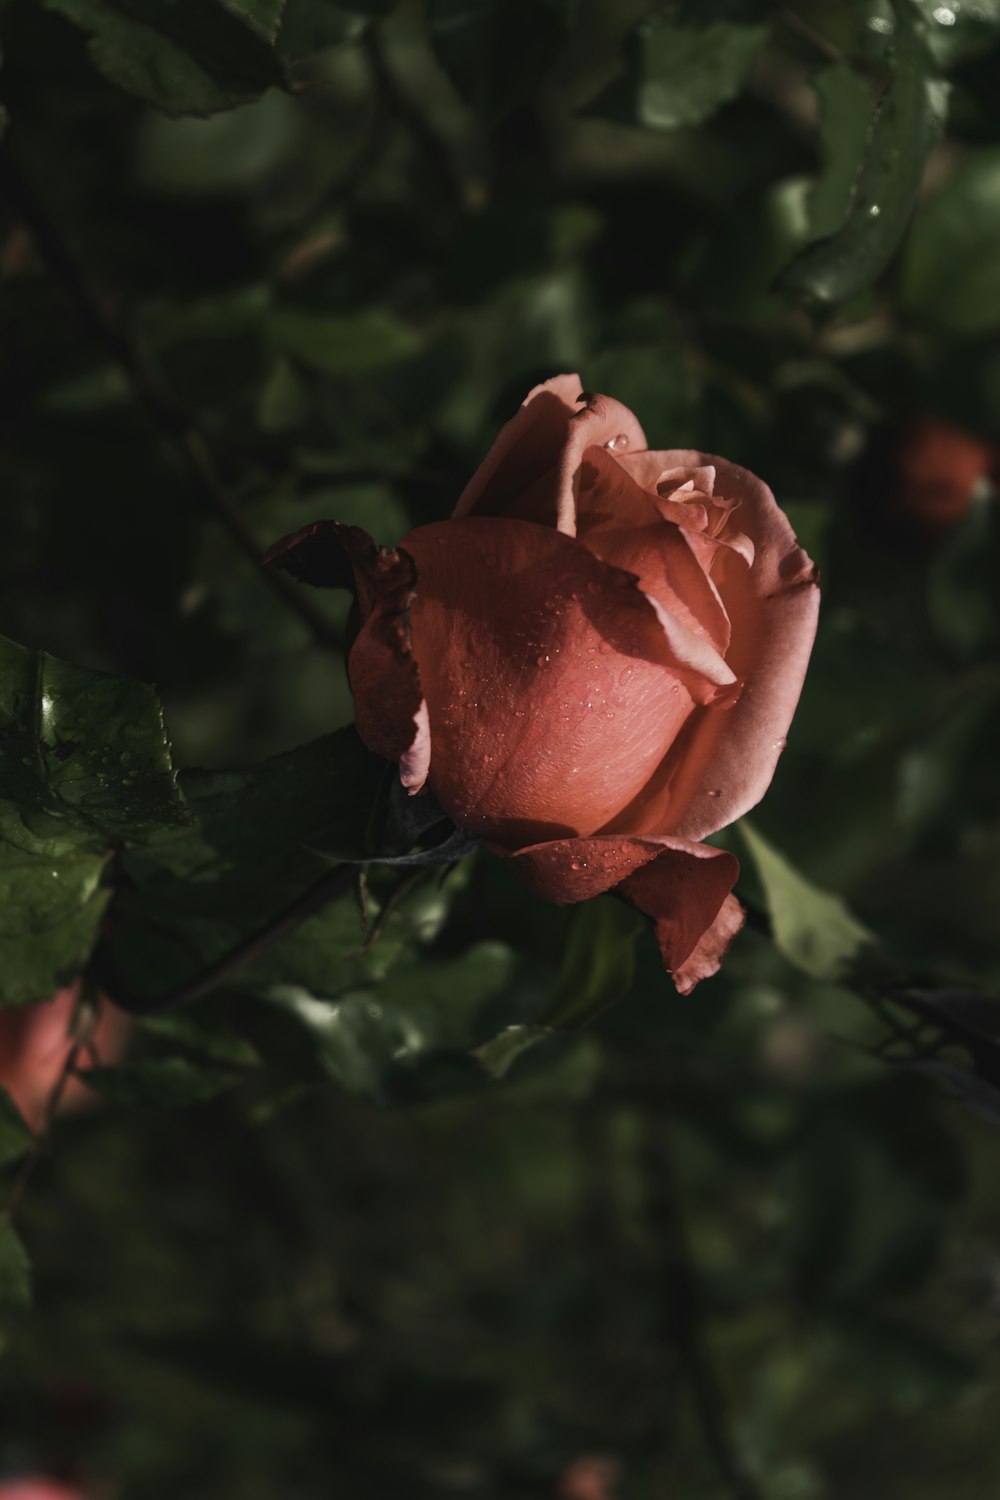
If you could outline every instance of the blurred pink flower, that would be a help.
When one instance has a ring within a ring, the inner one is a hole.
[[[0,1086],[6,1089],[29,1125],[37,1130],[44,1121],[47,1103],[60,1077],[73,1043],[70,1028],[78,998],[78,984],[61,990],[49,1000],[38,1004],[0,1010]],[[115,1061],[123,1052],[131,1022],[124,1013],[104,1001],[91,1038],[77,1065],[83,1070],[97,1060],[103,1063]],[[69,1078],[59,1103],[60,1111],[80,1107],[94,1098],[77,1078]],[[0,1500],[21,1494],[0,1483]],[[37,1500],[45,1500],[44,1492],[37,1490]]]

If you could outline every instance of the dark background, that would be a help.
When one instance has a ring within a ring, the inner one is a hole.
[[[535,382],[567,369],[634,408],[653,447],[697,446],[753,468],[772,486],[822,573],[821,635],[785,757],[754,825],[810,882],[842,896],[899,967],[948,993],[1000,984],[996,499],[989,480],[1000,438],[1000,4],[911,0],[708,0],[656,7],[617,0],[287,0],[6,0],[0,6],[0,94],[7,112],[0,220],[0,632],[25,648],[156,685],[178,767],[247,768],[287,751],[293,759],[244,779],[188,777],[202,839],[115,858],[117,961],[148,991],[257,923],[316,871],[274,856],[276,833],[377,794],[351,754],[296,749],[350,721],[340,595],[309,594],[310,624],[263,582],[251,554],[322,515],[363,524],[383,543],[448,512],[495,432]],[[35,1264],[35,1308],[5,1313],[0,1358],[0,1471],[45,1470],[80,1481],[100,1500],[558,1496],[571,1500],[980,1500],[1000,1489],[996,1347],[1000,1326],[996,1098],[966,1071],[958,1100],[921,1072],[922,1037],[876,1051],[894,1031],[837,947],[842,924],[807,885],[779,893],[753,858],[740,893],[831,937],[833,957],[751,924],[717,978],[681,1000],[659,968],[652,940],[607,900],[581,914],[534,905],[495,862],[482,856],[400,893],[381,940],[358,960],[359,916],[348,898],[242,980],[178,1019],[145,1025],[99,1108],[59,1122],[18,1209],[18,1230]],[[15,999],[39,998],[70,972],[35,944]],[[551,1030],[500,1079],[496,1036],[542,1022]],[[96,940],[97,916],[69,945],[80,967]],[[376,908],[399,884],[393,871],[371,877]],[[101,705],[79,716],[101,740]]]

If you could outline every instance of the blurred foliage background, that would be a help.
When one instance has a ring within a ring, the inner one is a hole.
[[[345,855],[393,854],[418,841],[350,733],[341,596],[276,591],[253,559],[280,536],[324,515],[365,525],[382,543],[447,512],[499,426],[535,382],[567,368],[634,408],[655,447],[697,446],[753,468],[770,482],[823,573],[823,614],[813,668],[774,787],[739,848],[758,921],[740,938],[720,976],[682,1000],[660,970],[651,938],[608,897],[579,913],[535,905],[495,861],[367,866],[367,944],[349,891],[203,1001],[136,1027],[128,1062],[93,1073],[101,1106],[59,1121],[40,1152],[9,1100],[0,1111],[0,1154],[18,1214],[0,1233],[0,1474],[47,1470],[99,1500],[454,1497],[583,1500],[977,1500],[1000,1490],[1000,1206],[996,1194],[996,1003],[972,993],[1000,985],[996,456],[1000,448],[1000,4],[995,0],[794,0],[2,0],[0,332],[3,543],[0,558],[0,1000],[34,1003],[85,969],[84,1001],[123,976],[131,995],[158,995],[253,931]],[[970,1024],[962,1056],[890,1008],[853,965],[870,932],[930,1004]]]

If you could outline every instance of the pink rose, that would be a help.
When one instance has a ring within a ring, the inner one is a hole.
[[[53,998],[38,1004],[0,1010],[0,1086],[6,1089],[29,1125],[37,1130],[43,1123],[49,1098],[58,1081],[73,1044],[71,1027],[78,1000],[78,986],[74,985],[59,991]],[[82,1071],[97,1057],[103,1064],[117,1060],[124,1048],[131,1021],[123,1012],[104,1002],[88,1046],[77,1062]],[[94,1098],[76,1077],[68,1079],[59,1104],[61,1110],[76,1108]],[[0,1500],[5,1498],[0,1486]]]
[[[651,451],[633,413],[608,397],[583,393],[576,376],[560,376],[535,389],[497,438],[448,520],[416,528],[392,551],[381,550],[359,529],[321,521],[277,545],[267,557],[308,582],[354,584],[361,624],[347,661],[360,736],[372,750],[396,762],[411,794],[427,785],[456,824],[481,836],[537,895],[563,904],[613,890],[654,919],[665,966],[682,992],[715,971],[744,914],[730,893],[739,869],[734,855],[700,842],[753,807],[769,786],[802,686],[818,616],[816,572],[764,482],[722,459],[689,450]]]

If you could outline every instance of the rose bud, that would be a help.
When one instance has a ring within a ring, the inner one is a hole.
[[[49,1101],[58,1084],[74,1044],[74,1024],[79,998],[79,986],[73,984],[42,1003],[0,1010],[0,1087],[5,1088],[28,1124],[37,1131],[44,1124]],[[73,1070],[82,1072],[95,1061],[114,1062],[122,1054],[131,1024],[127,1015],[104,1001],[86,1044]],[[66,1081],[58,1101],[60,1112],[75,1109],[96,1098],[75,1075]]]
[[[894,497],[896,511],[908,522],[932,540],[938,539],[959,524],[968,513],[976,485],[990,473],[998,459],[993,446],[941,420],[925,415],[908,422],[901,433],[896,451]]]
[[[459,500],[451,519],[413,529],[393,551],[378,548],[362,530],[322,520],[277,544],[265,558],[307,582],[355,588],[360,626],[347,660],[360,736],[373,751],[399,764],[402,782],[414,795],[427,785],[454,823],[482,838],[538,896],[560,903],[579,902],[611,889],[653,918],[665,966],[683,993],[715,971],[744,914],[730,893],[740,868],[734,855],[700,842],[754,807],[770,783],[802,686],[817,621],[816,573],[765,483],[723,459],[687,450],[650,451],[634,414],[608,397],[583,393],[576,377],[560,376],[535,389],[501,433]]]

